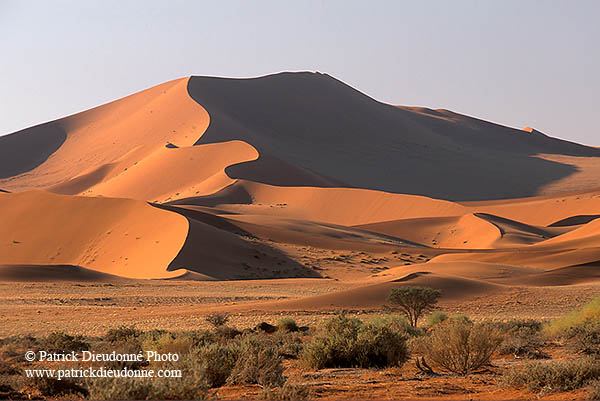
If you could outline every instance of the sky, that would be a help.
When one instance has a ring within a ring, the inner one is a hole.
[[[600,147],[600,133],[597,120],[600,103],[600,1],[505,0],[375,1],[272,1],[82,0],[0,0],[0,135],[82,111],[172,79],[193,75],[252,77],[283,71],[323,71],[380,101],[393,104],[443,108],[517,128],[531,126],[548,135]]]

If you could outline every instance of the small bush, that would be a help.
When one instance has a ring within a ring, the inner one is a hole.
[[[151,380],[149,379],[134,379],[112,378],[93,379],[88,382],[89,394],[89,398],[95,400],[153,400],[157,399],[166,400],[205,399],[207,395],[207,391],[206,386],[196,382],[193,378],[189,378],[185,376],[181,379],[155,378]]]
[[[309,387],[305,385],[301,385],[291,384],[287,382],[283,386],[279,387],[268,387],[263,390],[261,394],[261,399],[268,400],[287,400],[291,401],[304,400],[309,400],[311,397],[311,395]]]
[[[247,335],[240,341],[238,354],[238,358],[228,380],[229,384],[239,384],[243,383],[252,384],[258,384],[262,386],[279,386],[283,384],[285,380],[283,374],[282,358],[279,354],[279,350],[274,346],[272,342],[257,335]]]
[[[596,380],[591,381],[589,385],[589,400],[600,400],[600,379],[596,379]]]
[[[417,350],[421,352],[425,359],[439,369],[461,375],[467,375],[480,369],[489,364],[492,354],[496,351],[502,340],[500,333],[490,325],[476,324],[450,319],[433,327],[429,335],[423,337],[417,344]]]
[[[107,334],[105,335],[104,340],[108,342],[113,344],[119,342],[124,342],[130,339],[139,337],[142,333],[133,326],[129,327],[123,326],[122,326],[108,330]]]
[[[571,331],[572,339],[571,337],[570,347],[573,351],[596,357],[600,357],[600,323],[588,322],[582,325],[574,327]]]
[[[41,395],[51,397],[71,395],[80,395],[85,397],[89,394],[88,390],[77,383],[73,381],[66,379],[59,380],[55,378],[43,377],[37,377],[30,380],[31,386],[39,391]]]
[[[546,393],[565,391],[569,391],[584,387],[589,384],[600,378],[600,364],[592,359],[587,358],[573,361],[543,362],[529,362],[521,369],[514,369],[508,372],[505,378],[506,383],[517,388],[526,388],[531,391]]]
[[[279,330],[282,330],[290,332],[295,332],[299,330],[299,328],[295,321],[291,318],[287,317],[289,318],[283,318],[278,321],[277,326]]]
[[[519,320],[513,320],[513,321],[493,323],[493,326],[505,333],[503,341],[498,350],[500,354],[507,355],[512,355],[518,358],[523,357],[533,359],[544,359],[550,357],[542,350],[543,342],[540,333],[542,326],[540,322],[529,320],[525,321]]]
[[[435,289],[424,287],[408,287],[393,288],[388,295],[387,300],[389,302],[400,310],[408,319],[411,326],[416,327],[419,319],[424,313],[432,309],[441,295],[441,291]]]
[[[227,313],[223,312],[215,312],[208,314],[205,318],[206,322],[208,323],[215,328],[217,328],[223,326],[229,321],[230,317],[231,316]]]
[[[411,326],[407,320],[405,316],[398,314],[393,313],[391,314],[380,315],[376,317],[371,319],[368,323],[378,327],[384,327],[384,326],[397,333],[407,337],[414,337],[423,335],[423,331],[421,329]]]
[[[329,367],[376,367],[401,366],[408,358],[408,353],[406,345],[406,337],[385,326],[380,326],[370,323],[365,324],[357,319],[349,318],[341,314],[324,322],[321,332],[315,336],[311,342],[307,344],[301,354],[301,358],[310,366],[317,369]]]
[[[41,341],[41,345],[44,350],[48,352],[56,353],[69,352],[73,351],[77,352],[91,349],[90,348],[90,344],[84,341],[82,336],[72,336],[62,332],[52,332],[45,339]]]
[[[203,379],[203,381],[209,387],[219,387],[225,384],[230,376],[237,361],[240,350],[234,345],[211,344],[189,354],[186,361],[189,370],[190,370]],[[190,374],[190,372],[184,372],[184,374]]]
[[[427,327],[431,327],[444,321],[448,319],[448,317],[444,312],[438,311],[434,311],[436,312],[433,312],[427,317],[426,324]]]
[[[171,333],[165,333],[154,339],[148,338],[142,342],[142,348],[146,351],[151,350],[162,354],[173,353],[179,355],[180,357],[190,352],[190,351],[194,345],[193,339],[189,336]]]
[[[600,297],[596,297],[590,302],[578,310],[576,310],[561,318],[554,320],[545,328],[544,332],[548,335],[553,337],[570,338],[574,335],[573,331],[578,327],[584,326],[590,324],[596,324],[600,325]]]
[[[279,355],[285,359],[297,359],[303,349],[304,345],[302,339],[302,335],[296,332],[277,331],[279,332],[274,333],[270,338],[279,351]]]
[[[222,340],[229,340],[233,339],[241,334],[242,333],[238,330],[234,328],[227,326],[223,325],[218,327],[215,330],[215,335]]]

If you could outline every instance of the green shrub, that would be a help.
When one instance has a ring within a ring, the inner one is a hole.
[[[194,345],[193,339],[189,336],[172,333],[165,333],[154,339],[149,338],[142,341],[142,348],[146,351],[152,350],[162,354],[173,353],[181,356],[190,352],[190,351]]]
[[[502,337],[496,329],[489,325],[479,324],[450,319],[433,327],[430,333],[418,340],[417,349],[429,363],[442,370],[462,375],[467,375],[480,369],[489,364],[491,357],[502,341]]]
[[[341,314],[325,321],[321,330],[304,348],[301,354],[303,361],[313,368],[319,369],[329,367],[376,367],[401,366],[408,358],[408,353],[406,345],[406,337],[387,327],[369,323],[364,324],[359,320]]]
[[[274,346],[272,342],[260,335],[247,335],[241,339],[239,345],[238,358],[228,380],[229,384],[239,384],[243,383],[252,384],[258,384],[262,386],[279,386],[283,384],[285,380],[283,374],[282,358],[279,354],[279,350]]]
[[[279,350],[279,355],[285,359],[297,359],[303,349],[304,345],[302,339],[302,334],[295,332],[279,331],[270,336],[270,338],[273,343]]]
[[[529,362],[521,369],[514,369],[508,372],[505,377],[506,383],[517,388],[526,388],[531,391],[546,393],[566,391],[569,391],[584,387],[600,378],[600,364],[592,359],[586,358],[577,360],[565,361],[533,362]]]
[[[436,312],[433,312],[427,317],[426,324],[427,327],[431,327],[444,321],[448,319],[448,315],[443,312],[439,311],[434,311]]]
[[[290,332],[295,332],[299,330],[299,328],[295,321],[291,318],[287,317],[288,318],[283,318],[278,321],[277,326],[279,330],[282,330]]]
[[[574,335],[574,330],[579,327],[591,324],[596,324],[600,325],[600,297],[596,297],[590,302],[579,309],[574,311],[563,317],[553,321],[543,330],[546,334],[553,337],[570,338]]]
[[[422,335],[424,333],[421,329],[411,326],[407,320],[405,316],[395,313],[380,315],[373,318],[367,322],[378,327],[385,327],[389,328],[389,329],[407,337],[414,337]]]
[[[419,319],[424,313],[432,309],[441,295],[442,291],[426,287],[407,287],[392,288],[386,300],[399,309],[404,314],[405,314],[411,326],[416,327]]]
[[[53,353],[71,352],[72,351],[78,352],[90,349],[90,344],[84,341],[82,336],[72,336],[62,332],[51,332],[46,338],[41,341],[41,346],[45,351]]]

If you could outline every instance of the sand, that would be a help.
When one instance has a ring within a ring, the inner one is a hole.
[[[600,248],[600,189],[594,189],[600,165],[600,150],[549,137],[531,128],[522,131],[444,110],[382,104],[326,74],[285,73],[247,80],[193,77],[171,81],[96,108],[0,137],[0,282],[111,282],[115,280],[169,279],[176,283],[239,280],[298,280],[298,293],[286,300],[255,300],[244,307],[289,310],[381,307],[390,288],[405,285],[423,285],[441,289],[446,302],[473,302],[486,294],[502,297],[521,287],[534,292],[549,287],[597,285]],[[318,294],[309,291],[315,280],[334,283]]]

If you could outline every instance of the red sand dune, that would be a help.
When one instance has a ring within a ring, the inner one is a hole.
[[[110,280],[115,276],[131,278],[173,278],[203,280],[321,277],[297,252],[307,246],[335,256],[337,250],[389,255],[393,250],[435,256],[431,261],[388,259],[384,270],[349,276],[336,275],[357,285],[356,289],[299,301],[286,301],[288,306],[361,305],[380,304],[382,295],[392,286],[415,284],[442,288],[446,297],[498,291],[517,285],[535,286],[568,285],[598,280],[600,245],[600,192],[594,185],[600,169],[600,150],[549,137],[533,129],[517,130],[445,110],[391,106],[376,101],[326,74],[286,73],[246,80],[194,77],[168,82],[97,108],[0,137],[0,280]]]

